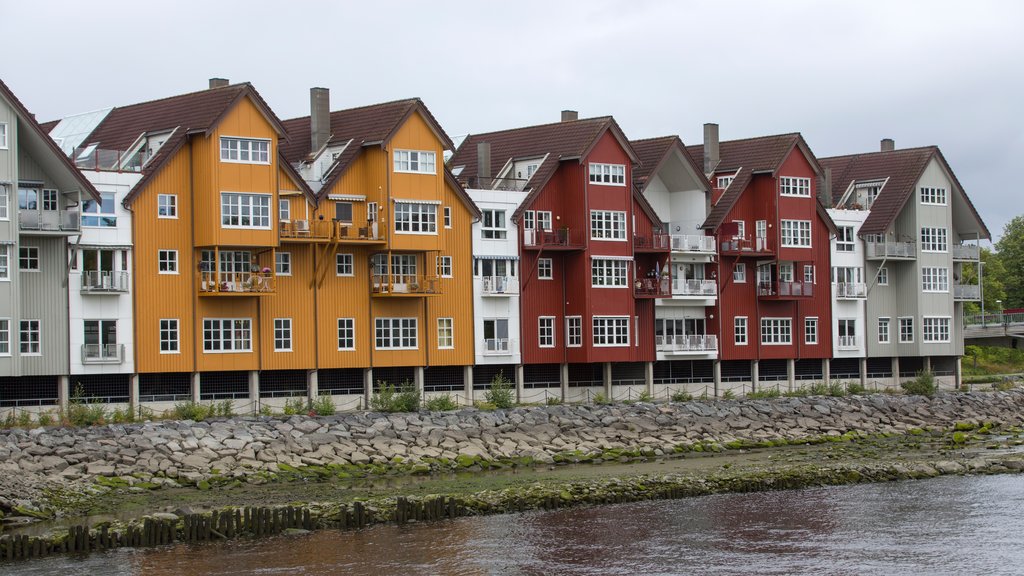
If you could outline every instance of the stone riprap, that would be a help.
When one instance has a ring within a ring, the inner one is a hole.
[[[570,405],[529,407],[492,411],[474,410],[390,414],[356,412],[327,417],[242,417],[201,422],[171,421],[78,428],[13,429],[0,434],[0,509],[39,507],[46,487],[83,488],[96,485],[98,477],[119,477],[125,485],[198,484],[210,478],[266,479],[266,474],[305,467],[396,465],[415,473],[446,466],[471,466],[482,461],[527,460],[545,464],[584,455],[606,457],[626,453],[656,456],[711,443],[725,447],[782,440],[791,442],[849,433],[903,433],[916,428],[951,428],[957,423],[995,422],[1014,426],[1024,421],[1024,390],[1004,392],[942,393],[933,398],[883,394],[834,398],[822,397],[620,405]]]

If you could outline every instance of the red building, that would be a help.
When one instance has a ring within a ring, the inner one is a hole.
[[[758,379],[759,360],[762,379],[769,370],[769,379],[792,378],[794,370],[814,374],[820,368],[827,378],[827,359],[831,357],[830,236],[836,229],[818,196],[818,180],[823,171],[801,135],[797,133],[723,142],[719,143],[717,125],[705,125],[705,145],[687,148],[714,186],[711,211],[703,227],[715,235],[719,249],[717,319],[721,359],[727,377]],[[749,360],[752,374],[743,373]]]

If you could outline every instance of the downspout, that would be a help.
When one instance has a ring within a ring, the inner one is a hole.
[[[198,295],[198,286],[193,285],[192,290],[193,294],[191,300],[193,320],[192,329],[193,329],[192,340],[193,372],[198,372],[198,356],[197,335],[200,331],[198,329],[198,311],[197,307]],[[195,249],[195,199],[194,194],[190,194],[190,223],[189,227],[190,249],[192,260],[189,264],[194,263]],[[189,191],[194,193],[194,163],[193,152],[190,142],[188,147],[189,161]],[[215,270],[219,270],[219,257],[213,263]],[[215,274],[215,277],[219,283],[219,276]]]

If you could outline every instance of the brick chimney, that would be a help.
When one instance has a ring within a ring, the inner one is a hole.
[[[574,121],[578,120],[578,112],[574,110],[561,110],[561,122],[567,122]]]
[[[229,80],[224,78],[209,78],[209,89],[220,88],[225,87],[229,85]]]
[[[477,176],[479,181],[477,185],[481,188],[485,188],[488,184],[491,177],[491,157],[490,144],[487,142],[480,142],[477,146],[477,154],[478,158],[477,171]]]
[[[719,126],[715,123],[704,123],[704,170],[705,174],[711,174],[715,169],[719,163],[720,159],[719,142]]]
[[[895,144],[893,139],[889,138],[881,139],[880,146],[880,150],[883,152],[890,152],[895,150]]]
[[[331,135],[329,89],[320,87],[315,87],[310,89],[310,108],[311,152],[319,151],[327,142]]]

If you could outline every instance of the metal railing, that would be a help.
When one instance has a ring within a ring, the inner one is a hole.
[[[766,253],[771,252],[768,239],[764,237],[757,237],[753,239],[741,238],[735,238],[727,240],[721,242],[720,247],[720,252],[749,252]]]
[[[710,352],[717,351],[717,335],[693,335],[659,336],[655,335],[656,350],[663,352]]]
[[[866,253],[868,258],[916,258],[916,246],[914,242],[904,242],[887,241],[883,242],[866,242]]]
[[[83,344],[81,349],[82,361],[83,364],[119,364],[123,362],[124,356],[124,344]]]
[[[672,278],[672,294],[675,296],[697,296],[710,297],[717,296],[717,284],[715,280],[699,279],[686,279]]]
[[[854,350],[858,348],[858,341],[856,336],[849,336],[839,335],[837,341],[837,348],[840,350]]]
[[[129,277],[129,272],[125,271],[101,271],[91,270],[82,272],[81,292],[86,293],[117,293],[128,292],[130,286]]]
[[[671,235],[671,250],[681,252],[691,252],[715,254],[715,238],[712,236],[698,235]]]
[[[866,298],[867,289],[865,283],[856,283],[838,282],[833,284],[835,291],[835,297],[839,299],[855,299]]]
[[[281,238],[295,238],[300,239],[304,238],[315,239],[331,239],[333,227],[333,222],[325,220],[303,220],[279,221],[279,233]]]
[[[989,313],[985,314],[964,315],[964,326],[1006,325],[1011,325],[1024,324],[1024,313],[1012,313],[1008,314],[1002,313]]]
[[[150,156],[143,152],[127,157],[129,151],[119,150],[112,150],[86,147],[84,148],[75,148],[72,155],[76,167],[83,170],[129,172],[140,172]]]
[[[776,282],[762,282],[758,283],[758,296],[781,297],[801,297],[813,295],[813,283],[807,282],[795,282],[780,281]]]
[[[954,290],[954,300],[981,300],[981,289],[980,285],[966,285],[956,284],[953,286]]]
[[[666,276],[662,278],[640,278],[635,281],[634,286],[634,292],[636,296],[643,296],[666,297],[671,296],[670,281]]]
[[[199,292],[204,293],[273,293],[275,277],[272,272],[266,271],[258,273],[242,272],[211,272],[205,271],[200,273]]]
[[[654,234],[650,236],[644,236],[634,235],[634,249],[643,250],[665,250],[669,248],[670,242],[669,236],[666,234]]]
[[[61,210],[51,211],[29,210],[19,210],[19,225],[21,230],[56,231],[79,231],[81,227],[81,219],[79,210]]]
[[[481,278],[481,290],[483,295],[511,295],[518,294],[519,290],[519,286],[517,277],[511,276],[486,276]]]
[[[382,295],[391,294],[398,295],[435,294],[439,293],[437,277],[430,277],[419,275],[412,276],[408,275],[383,275],[373,274],[372,279],[373,293]]]
[[[558,230],[538,230],[536,229],[524,231],[524,245],[528,247],[546,247],[551,248],[564,247],[575,248],[584,246],[583,237],[581,231],[567,228],[563,228]]]
[[[513,191],[523,191],[529,179],[513,178],[501,178],[474,176],[469,176],[462,179],[465,188],[488,190]]]
[[[483,355],[488,356],[499,356],[512,355],[516,347],[516,340],[507,338],[482,339],[482,345]]]
[[[976,245],[952,245],[952,256],[954,260],[969,260],[974,261],[980,259],[980,246]]]

